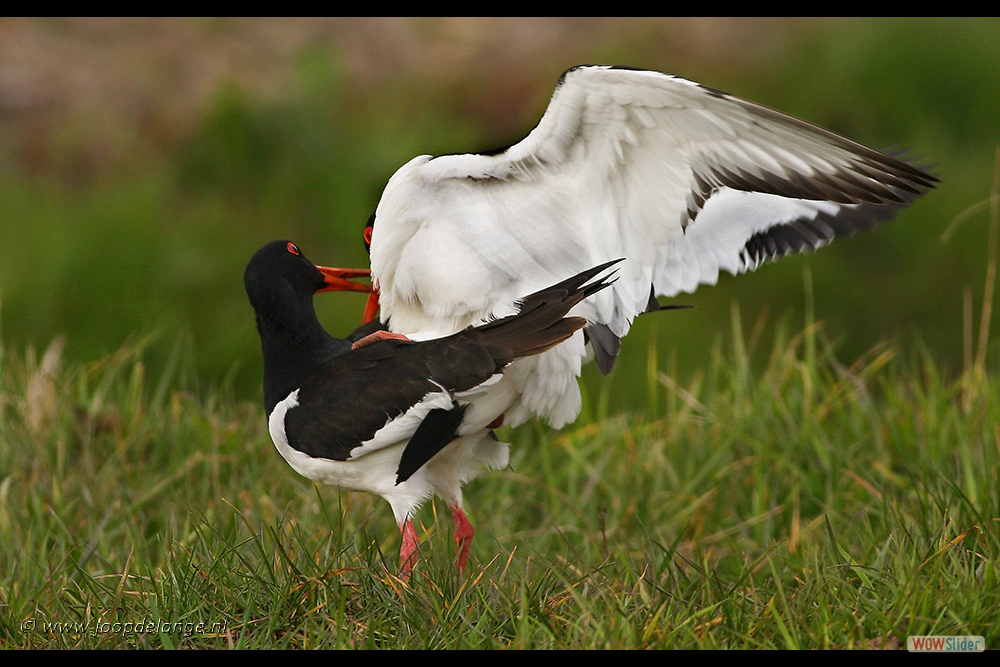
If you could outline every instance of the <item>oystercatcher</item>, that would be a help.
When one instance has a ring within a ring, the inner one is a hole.
[[[273,241],[254,253],[244,273],[245,290],[255,313],[263,354],[263,395],[270,435],[277,450],[293,469],[307,478],[331,486],[374,493],[388,500],[401,531],[400,561],[402,577],[407,577],[417,554],[417,536],[411,519],[418,506],[435,492],[447,503],[454,517],[458,569],[463,572],[474,531],[462,507],[462,484],[483,470],[507,465],[509,445],[498,440],[490,426],[507,406],[503,394],[487,393],[514,360],[540,354],[568,339],[588,322],[567,312],[614,283],[611,260],[516,301],[511,312],[497,318],[489,317],[448,336],[415,342],[375,324],[361,327],[346,339],[335,339],[323,329],[314,311],[313,294],[327,289],[369,291],[371,287],[352,281],[368,271],[315,266],[291,241]]]
[[[904,159],[878,151],[781,112],[666,73],[610,66],[578,66],[564,72],[538,125],[520,142],[492,152],[415,157],[392,174],[364,232],[375,288],[363,321],[378,313],[387,328],[416,340],[455,333],[491,314],[509,313],[518,296],[611,258],[624,257],[616,284],[580,305],[579,314],[590,322],[583,332],[544,354],[516,361],[487,392],[504,395],[507,426],[540,415],[557,428],[575,419],[582,405],[577,377],[583,362],[594,356],[601,373],[609,373],[634,317],[659,307],[657,296],[672,297],[715,282],[722,270],[736,275],[791,253],[809,251],[889,219],[930,189],[938,179]]]

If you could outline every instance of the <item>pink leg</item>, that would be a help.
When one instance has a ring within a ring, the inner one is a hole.
[[[415,529],[411,520],[407,519],[401,526],[401,537],[400,556],[401,576],[404,580],[408,580],[411,569],[417,559],[417,548],[418,542]]]
[[[455,525],[454,538],[456,543],[457,557],[456,568],[459,570],[460,574],[464,574],[468,555],[475,532],[474,528],[466,516],[462,507],[456,504],[450,507],[454,518]]]
[[[352,344],[352,349],[356,349],[360,347],[384,340],[398,340],[407,341],[411,340],[404,335],[383,330],[379,330],[360,339]]]

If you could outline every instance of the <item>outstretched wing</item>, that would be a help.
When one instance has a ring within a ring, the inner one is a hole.
[[[382,317],[394,330],[417,336],[450,333],[489,316],[506,314],[518,296],[616,256],[625,258],[616,285],[582,304],[578,312],[620,338],[650,303],[650,294],[670,296],[716,282],[721,270],[736,274],[786,254],[814,249],[890,218],[932,186],[936,179],[912,164],[777,111],[674,76],[652,71],[583,65],[563,74],[540,124],[521,141],[496,153],[415,157],[391,178],[376,211],[370,249],[373,279],[379,287]]]

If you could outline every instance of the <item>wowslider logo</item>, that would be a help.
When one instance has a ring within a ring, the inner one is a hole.
[[[908,636],[907,641],[907,650],[911,652],[981,652],[985,650],[985,640],[983,636]]]

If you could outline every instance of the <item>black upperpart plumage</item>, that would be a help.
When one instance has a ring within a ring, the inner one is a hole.
[[[522,299],[518,313],[441,338],[418,342],[397,339],[379,340],[353,348],[352,344],[381,326],[368,324],[344,339],[333,338],[322,329],[312,304],[313,294],[324,286],[323,273],[290,242],[276,240],[253,256],[244,275],[246,291],[255,311],[264,357],[264,394],[267,413],[297,389],[297,406],[285,414],[284,430],[290,446],[312,457],[347,461],[357,447],[372,439],[381,428],[434,392],[460,393],[483,383],[516,358],[538,354],[562,342],[587,323],[582,318],[566,317],[567,312],[583,299],[614,282],[607,277],[588,283],[615,262],[599,266]],[[401,461],[398,481],[404,480],[454,438],[464,412],[456,401],[453,410],[433,410],[414,436]]]

